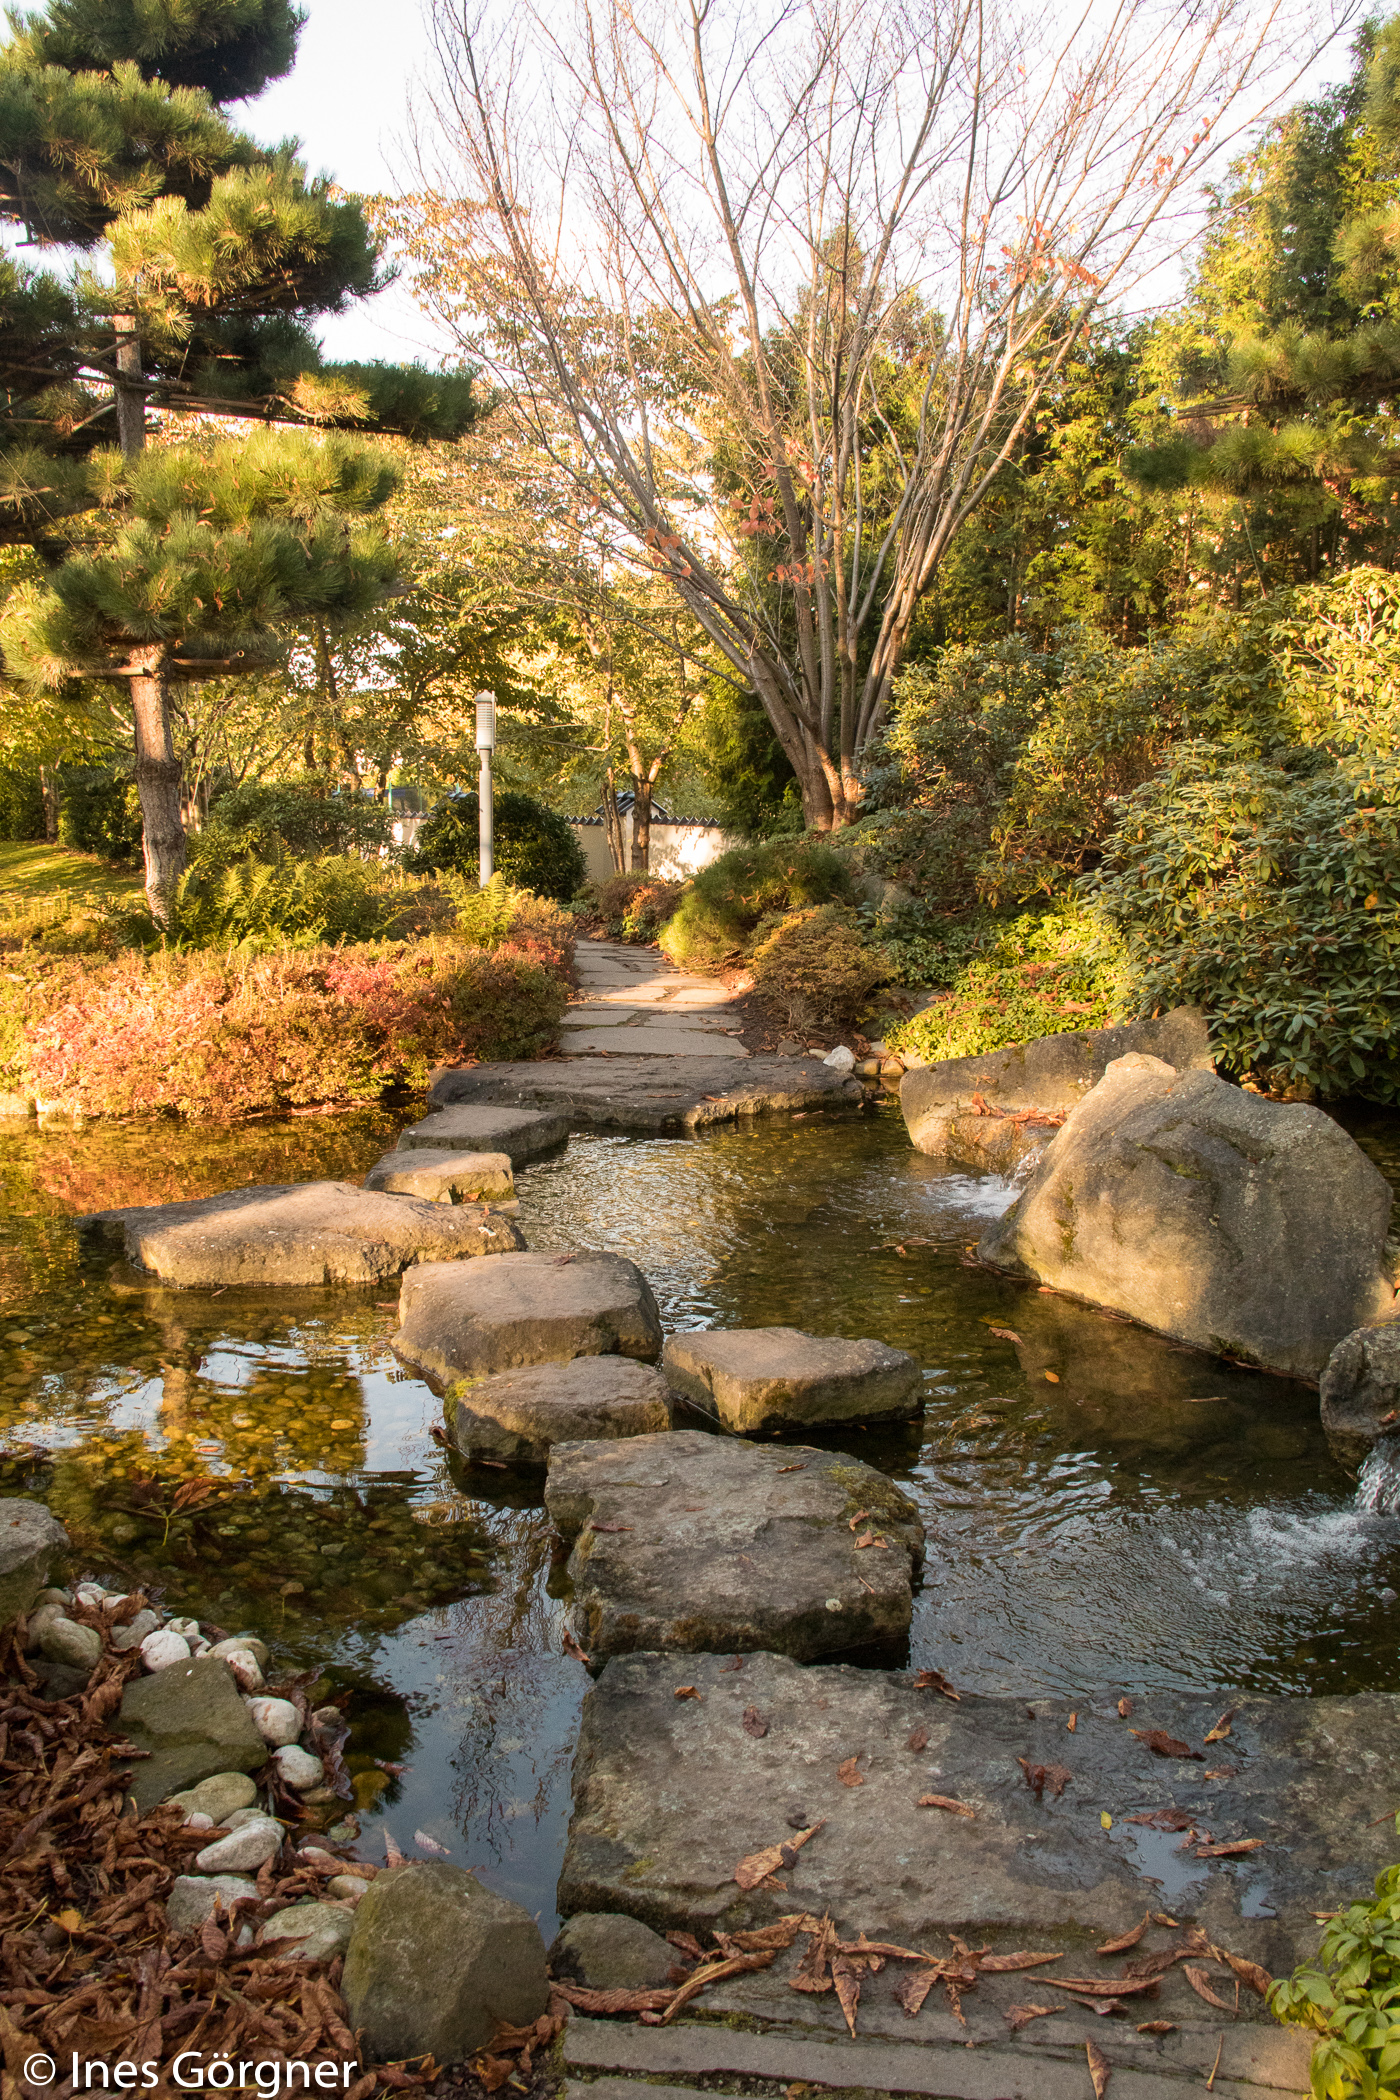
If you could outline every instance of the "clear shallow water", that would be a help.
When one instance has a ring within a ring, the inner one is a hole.
[[[922,1431],[845,1440],[909,1487],[930,1537],[910,1652],[968,1689],[1026,1694],[1181,1687],[1313,1692],[1400,1687],[1397,1607],[1380,1593],[1400,1586],[1400,1518],[1358,1508],[1354,1483],[1328,1455],[1312,1390],[1223,1366],[1057,1299],[963,1266],[963,1251],[1013,1194],[1000,1179],[947,1172],[910,1149],[895,1110],[844,1123],[798,1118],[675,1141],[586,1135],[519,1177],[524,1232],[538,1249],[602,1248],[631,1256],[648,1273],[668,1327],[775,1324],[884,1338],[924,1364],[928,1403]],[[281,1660],[351,1689],[352,1750],[370,1838],[381,1818],[406,1850],[420,1828],[549,1923],[568,1807],[569,1764],[583,1673],[560,1653],[563,1577],[536,1490],[506,1474],[454,1470],[429,1433],[440,1403],[389,1354],[393,1293],[178,1293],[133,1285],[104,1251],[82,1252],[67,1219],[85,1208],[206,1193],[238,1183],[358,1175],[389,1144],[401,1119],[369,1112],[199,1133],[160,1124],[0,1137],[0,1491],[39,1493],[67,1523],[86,1572],[159,1585],[171,1604],[272,1638]],[[1373,1118],[1356,1133],[1388,1168],[1392,1122]],[[412,1767],[387,1781],[375,1757]],[[174,1506],[189,1483],[206,1499]]]

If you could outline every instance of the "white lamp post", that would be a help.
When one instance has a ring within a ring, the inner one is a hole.
[[[476,747],[480,756],[479,806],[479,881],[482,888],[491,881],[494,870],[493,839],[493,791],[491,756],[495,742],[496,701],[493,694],[484,690],[476,695]]]

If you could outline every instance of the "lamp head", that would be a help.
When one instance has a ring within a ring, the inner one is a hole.
[[[476,748],[480,751],[491,751],[495,748],[496,734],[496,702],[493,694],[484,691],[477,694],[475,699],[476,715]]]

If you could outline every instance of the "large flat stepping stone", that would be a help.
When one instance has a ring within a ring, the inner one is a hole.
[[[659,1309],[643,1274],[626,1258],[604,1254],[557,1256],[541,1253],[511,1253],[490,1264],[425,1263],[406,1275],[399,1299],[400,1328],[390,1341],[395,1354],[444,1390],[454,1381],[528,1365],[565,1363],[579,1356],[617,1355],[653,1363],[662,1351]]]
[[[694,1430],[608,1443],[558,1444],[551,1455],[545,1493],[548,1514],[572,1546],[574,1633],[593,1660],[646,1649],[735,1652],[773,1649],[802,1660],[906,1636],[911,1621],[913,1580],[923,1560],[924,1534],[912,1502],[886,1476],[848,1456],[800,1446],[759,1446]]]
[[[506,1152],[456,1151],[410,1148],[385,1154],[366,1175],[363,1186],[369,1190],[414,1195],[431,1202],[456,1204],[474,1200],[503,1201],[514,1198],[512,1161]]]
[[[625,1053],[651,1057],[695,1057],[710,1060],[747,1060],[752,1055],[738,1040],[717,1039],[714,1029],[684,1026],[679,1015],[659,1015],[653,1024],[627,1028],[625,1047],[617,1040],[623,1031],[613,1028],[579,1028],[563,1036],[564,1046],[570,1056]]]
[[[348,1182],[327,1181],[288,1186],[255,1186],[189,1202],[116,1209],[76,1219],[77,1228],[120,1238],[128,1261],[177,1287],[368,1285],[393,1277],[419,1261],[438,1263],[522,1249],[525,1241],[514,1222],[474,1207],[451,1208],[417,1198],[364,1190]]]
[[[147,1754],[133,1766],[127,1785],[142,1812],[174,1793],[224,1772],[252,1773],[267,1762],[269,1747],[251,1718],[228,1664],[220,1658],[208,1657],[173,1663],[153,1674],[134,1679],[125,1689],[116,1725],[119,1733],[137,1750]]]
[[[671,1386],[693,1404],[738,1434],[770,1433],[817,1424],[846,1423],[870,1424],[911,1419],[923,1410],[921,1369],[913,1357],[878,1341],[812,1336],[790,1327],[693,1331],[671,1336],[665,1344],[662,1363]]]
[[[1400,1699],[1384,1693],[1325,1699],[1235,1698],[1229,1740],[1203,1743],[1227,1703],[1223,1695],[1156,1694],[1123,1719],[1112,1700],[963,1698],[955,1703],[908,1675],[753,1656],[734,1672],[720,1656],[614,1658],[585,1698],[574,1772],[574,1811],[559,1889],[560,1912],[622,1911],[660,1931],[758,1927],[792,1911],[831,1912],[839,1932],[947,1952],[949,1933],[1007,1948],[1072,1948],[1069,1958],[1016,1978],[1022,1998],[1066,2003],[1047,1978],[1122,1974],[1125,1959],[1096,1963],[1093,1944],[1133,1928],[1148,1910],[1202,1923],[1213,1940],[1281,1975],[1317,1948],[1317,1913],[1370,1894],[1374,1876],[1394,1853],[1391,1823],[1367,1826],[1393,1802],[1393,1744]],[[791,1841],[800,1819],[823,1826],[767,1884],[745,1890],[733,1877],[741,1859]],[[1202,2008],[1173,1976],[1141,2019]],[[1193,1824],[1217,1844],[1262,1838],[1252,1852],[1199,1858],[1207,1839],[1179,1851]],[[1158,1754],[1132,1730],[1158,1730],[1200,1754],[1199,1761]],[[917,1805],[933,1792],[974,1812]],[[1124,1820],[1159,1815],[1166,1828]]]
[[[448,1107],[446,1103],[458,1101],[456,1095],[439,1096],[431,1089],[429,1098],[437,1104],[435,1112],[402,1132],[398,1142],[398,1151],[419,1148],[451,1152],[503,1152],[517,1168],[566,1144],[569,1132],[569,1116],[558,1111],[469,1102]]]
[[[654,1367],[617,1354],[581,1356],[565,1364],[538,1364],[454,1385],[445,1410],[449,1438],[463,1456],[530,1466],[546,1466],[553,1444],[563,1441],[617,1439],[668,1431],[672,1424],[673,1398],[666,1378]]]
[[[443,1070],[435,1076],[429,1098],[446,1111],[454,1104],[505,1104],[554,1109],[572,1126],[662,1132],[688,1131],[771,1113],[855,1112],[864,1106],[861,1082],[826,1067],[818,1057],[737,1059],[711,1053],[675,1059],[633,1055],[506,1063]]]

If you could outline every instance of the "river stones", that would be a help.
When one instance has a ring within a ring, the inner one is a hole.
[[[1366,1825],[1385,1805],[1400,1698],[1236,1699],[1231,1738],[1195,1761],[1156,1756],[1131,1730],[1159,1728],[1198,1751],[1221,1711],[1220,1695],[1153,1694],[1125,1723],[1112,1699],[947,1699],[908,1675],[753,1655],[735,1673],[720,1655],[637,1655],[612,1659],[585,1699],[574,1771],[573,1815],[557,1900],[562,1913],[625,1912],[658,1931],[756,1928],[790,1912],[831,1913],[839,1932],[918,1947],[1003,1934],[1002,1947],[1074,1949],[1063,1970],[1082,1977],[1086,1937],[1121,1934],[1161,1905],[1160,1887],[1139,1877],[1171,1873],[1171,1915],[1281,1975],[1317,1948],[1316,1913],[1370,1894],[1373,1878],[1393,1853],[1393,1829]],[[1124,1816],[1175,1808],[1194,1816],[1218,1844],[1256,1836],[1266,1843],[1242,1858],[1182,1858],[1180,1833],[1124,1823]],[[821,1824],[771,1882],[745,1890],[733,1879],[740,1860]],[[931,1792],[963,1803],[974,1815],[917,1804]],[[1021,1763],[1048,1773],[1037,1793]],[[681,1680],[699,1696],[676,1699]]]
[[[207,1657],[173,1665],[156,1674],[131,1680],[123,1696],[117,1731],[137,1749],[151,1753],[134,1765],[126,1784],[143,1812],[172,1793],[191,1788],[213,1775],[255,1771],[267,1761],[268,1749],[246,1707],[225,1661]]]
[[[662,1133],[696,1129],[771,1113],[820,1111],[857,1112],[865,1103],[860,1081],[825,1067],[819,1057],[754,1057],[740,1064],[730,1057],[689,1055],[682,1059],[618,1054],[604,1058],[586,1057],[444,1069],[434,1076],[429,1098],[444,1109],[458,1103],[527,1106],[558,1111],[574,1126]],[[434,1116],[417,1128],[422,1132],[438,1120]]]
[[[107,1211],[76,1220],[80,1230],[100,1230],[121,1239],[129,1262],[178,1287],[369,1285],[394,1276],[415,1262],[452,1260],[519,1249],[525,1244],[515,1223],[471,1207],[458,1208],[358,1188],[350,1182],[326,1182],[246,1188],[195,1201]]]
[[[42,1503],[24,1497],[0,1497],[0,1625],[5,1625],[22,1612],[27,1611],[47,1583],[51,1562],[71,1544],[63,1526]]]
[[[441,2063],[459,2062],[489,2041],[499,2023],[526,2027],[546,2011],[549,1995],[543,1939],[528,1912],[484,1887],[470,1872],[443,1863],[411,1862],[379,1874],[356,1907],[341,1987],[368,2056],[374,2061],[401,2060],[430,2053]]]
[[[1344,1464],[1359,1465],[1377,1441],[1400,1433],[1400,1320],[1391,1320],[1347,1334],[1332,1351],[1320,1379],[1321,1420],[1330,1445]]]
[[[1116,1060],[1049,1145],[1022,1195],[978,1245],[981,1260],[1124,1314],[1181,1342],[1301,1378],[1317,1378],[1342,1337],[1392,1307],[1395,1294],[1383,1261],[1392,1194],[1380,1172],[1336,1123],[1312,1106],[1270,1102],[1201,1071],[1179,1072],[1161,1060],[1135,1053]]]
[[[921,1371],[913,1357],[877,1341],[812,1336],[790,1327],[689,1331],[668,1337],[663,1350],[663,1367],[670,1386],[729,1430],[748,1435],[830,1423],[880,1423],[910,1419],[922,1412]]]
[[[351,1913],[336,1902],[311,1900],[287,1906],[262,1925],[257,1934],[257,1944],[282,1958],[312,1961],[328,1961],[345,1952],[351,1936],[353,1921]]]
[[[912,1143],[919,1151],[991,1171],[1010,1173],[1024,1157],[1041,1153],[1063,1114],[1079,1106],[1114,1059],[1134,1051],[1149,1054],[1180,1070],[1214,1068],[1205,1016],[1193,1008],[1177,1008],[1158,1018],[1112,1027],[1062,1033],[980,1055],[944,1060],[907,1070],[899,1088],[900,1105]]]
[[[511,1159],[505,1151],[452,1151],[423,1148],[411,1148],[384,1155],[367,1174],[363,1185],[366,1189],[412,1195],[434,1203],[460,1203],[473,1200],[504,1201],[515,1196]]]
[[[567,1363],[532,1365],[455,1385],[444,1408],[450,1442],[466,1457],[543,1467],[555,1442],[629,1437],[670,1430],[673,1404],[667,1379],[652,1366],[615,1354],[578,1357]]]
[[[908,1634],[912,1609],[912,1584],[923,1558],[924,1534],[913,1505],[885,1475],[845,1455],[792,1445],[762,1446],[693,1430],[626,1440],[555,1445],[544,1493],[550,1517],[572,1546],[573,1632],[593,1659],[645,1649],[738,1652],[769,1648],[803,1660]]]
[[[653,1363],[661,1353],[662,1335],[657,1305],[642,1272],[626,1258],[603,1254],[557,1255],[512,1252],[488,1263],[423,1263],[405,1274],[399,1301],[400,1328],[390,1341],[396,1357],[445,1389],[452,1381],[532,1364],[566,1362],[578,1356],[613,1354]]]
[[[259,1901],[255,1879],[233,1875],[184,1875],[175,1880],[166,1903],[166,1916],[172,1936],[177,1939],[197,1931],[222,1908],[225,1918],[239,1900]]]
[[[680,1957],[670,1943],[635,1918],[616,1913],[586,1912],[566,1921],[547,1953],[551,1977],[576,1982],[595,1989],[657,1989],[672,1979]]]
[[[421,1149],[505,1153],[515,1168],[538,1158],[568,1142],[569,1120],[565,1113],[494,1104],[474,1104],[440,1105],[436,1112],[403,1131],[398,1141],[398,1151]],[[429,1097],[436,1103],[440,1100],[435,1086]],[[444,1095],[441,1102],[454,1102],[455,1095]]]

